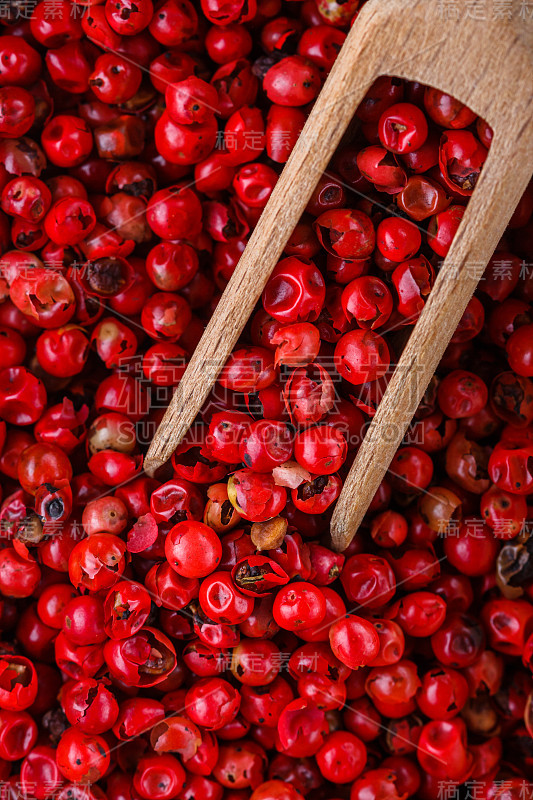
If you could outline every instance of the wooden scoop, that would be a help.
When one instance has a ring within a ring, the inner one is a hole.
[[[351,541],[400,444],[420,400],[478,283],[481,268],[488,262],[533,172],[533,99],[531,89],[533,70],[533,20],[518,0],[501,17],[487,0],[368,0],[352,28],[252,236],[186,370],[150,446],[144,468],[150,475],[171,456],[194,420],[237,341],[317,183],[337,147],[361,100],[377,77],[388,75],[433,86],[457,98],[488,122],[494,132],[493,143],[461,225],[423,311],[411,335],[357,455],[334,512],[331,529],[334,547],[341,552]]]

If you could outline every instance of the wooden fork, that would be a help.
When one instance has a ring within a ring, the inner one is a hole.
[[[409,339],[354,462],[332,517],[331,534],[334,547],[341,552],[351,541],[400,444],[420,400],[478,283],[481,268],[488,262],[533,172],[533,16],[520,0],[512,0],[509,11],[500,12],[489,0],[368,0],[352,28],[252,236],[186,370],[150,446],[144,467],[150,475],[169,458],[194,420],[237,341],[317,183],[337,147],[361,100],[376,78],[384,74],[431,85],[457,98],[489,123],[494,132],[493,143],[462,222],[423,311]]]

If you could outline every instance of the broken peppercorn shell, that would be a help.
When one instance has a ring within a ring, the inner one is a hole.
[[[419,511],[422,518],[431,530],[444,534],[452,520],[459,522],[462,516],[461,501],[457,495],[450,490],[444,487],[439,487],[431,486],[431,493],[426,493],[421,496],[419,500]]]
[[[533,536],[523,541],[514,541],[505,543],[499,552],[496,563],[496,579],[499,589],[506,598],[513,599],[524,594],[523,584],[529,584],[533,576]]]

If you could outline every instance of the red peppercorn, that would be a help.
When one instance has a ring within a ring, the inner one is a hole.
[[[273,191],[324,80],[364,2],[246,0],[108,0],[79,15],[60,0],[53,16],[39,3],[26,21],[7,9],[0,91],[0,342],[0,471],[4,477],[0,509],[0,626],[4,634],[0,688],[0,778],[7,793],[63,800],[195,800],[301,800],[305,797],[436,798],[443,785],[481,781],[488,800],[499,793],[501,777],[516,800],[528,768],[533,618],[528,552],[533,404],[528,333],[532,323],[529,265],[533,194],[528,187],[456,330],[358,534],[344,554],[331,550],[329,521],[351,462],[388,384],[405,335],[424,307],[482,169],[493,135],[487,123],[449,95],[414,82],[383,75],[371,86],[356,113],[357,123],[321,175],[264,291],[193,427],[155,479],[141,474],[142,460],[168,403]]]
[[[268,98],[271,102],[286,106],[300,106],[312,101],[319,92],[321,82],[319,72],[314,63],[300,56],[288,56],[272,66],[265,76],[264,81],[264,89]]]
[[[402,154],[417,150],[425,143],[428,133],[428,125],[424,114],[417,106],[409,103],[400,103],[391,106],[384,111],[379,121],[379,134],[380,140],[385,147],[393,152]]]

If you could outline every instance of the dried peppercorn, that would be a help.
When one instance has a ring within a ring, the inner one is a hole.
[[[384,75],[370,87],[346,136],[317,185],[237,345],[194,425],[168,464],[151,479],[141,472],[143,455],[270,195],[362,2],[256,2],[109,0],[77,16],[62,0],[52,19],[40,1],[27,22],[8,12],[0,53],[7,56],[0,82],[0,341],[0,464],[4,494],[0,500],[0,626],[4,632],[0,681],[0,774],[5,790],[60,800],[151,799],[300,800],[304,797],[436,797],[443,782],[480,781],[489,799],[503,777],[513,797],[528,776],[533,657],[529,511],[532,436],[530,236],[533,194],[527,189],[473,296],[355,540],[343,555],[332,551],[328,524],[345,475],[390,379],[405,336],[423,309],[485,163],[493,132],[475,113],[440,90]]]

